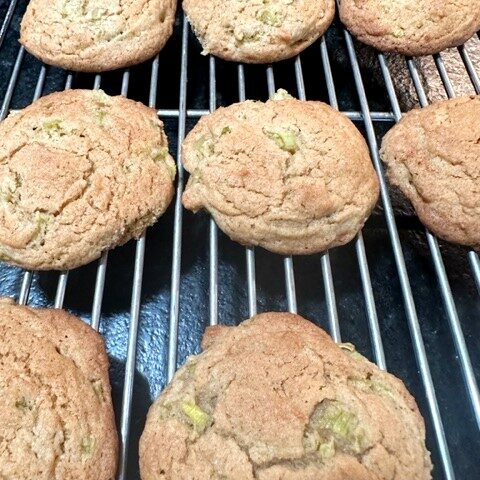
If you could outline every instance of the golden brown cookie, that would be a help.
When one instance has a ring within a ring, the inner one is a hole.
[[[360,41],[385,52],[394,52],[412,56],[427,55],[437,53],[447,48],[462,44],[480,29],[480,0],[341,0],[340,7],[340,18],[353,35],[357,37]]]
[[[205,54],[212,54],[224,59],[249,63],[268,63],[293,57],[309,46],[325,32],[333,20],[335,12],[335,0],[230,0],[227,5],[223,0],[183,0],[183,7],[203,47]]]
[[[22,22],[20,40],[27,50],[45,63],[76,71],[101,72],[138,64],[154,56],[161,50],[172,33],[177,0],[30,0]]]
[[[480,116],[480,96],[473,96],[438,102],[426,108],[414,110],[405,115],[401,122],[390,130],[383,140],[381,155],[387,166],[387,173],[391,183],[399,188],[412,203],[420,219],[432,232],[449,241],[480,249],[480,126],[478,120]]]
[[[0,479],[5,480],[114,480],[117,463],[117,440],[108,373],[108,360],[103,341],[96,332],[80,320],[61,310],[33,309],[16,305],[0,298]]]
[[[183,147],[183,159],[185,167],[191,175],[182,199],[186,208],[195,211],[204,208],[210,212],[221,229],[234,240],[246,245],[257,245],[279,254],[312,254],[349,242],[361,229],[377,201],[379,188],[378,181],[370,159],[368,148],[362,136],[348,119],[327,105],[319,102],[303,102],[281,94],[266,103],[249,101],[222,108],[201,119],[185,140]]]
[[[188,359],[186,365],[179,370],[170,384],[151,407],[140,443],[140,463],[142,480],[226,479],[239,480],[390,480],[396,479],[425,480],[432,478],[430,456],[425,447],[425,427],[415,402],[401,381],[381,370],[357,353],[351,344],[336,345],[325,332],[299,316],[286,313],[268,313],[258,315],[236,327],[208,327],[204,341],[204,352]]]
[[[154,110],[123,97],[110,97],[101,91],[71,90],[46,96],[24,109],[9,116],[0,126],[0,260],[30,269],[69,269],[89,263],[100,256],[102,252],[140,236],[145,228],[153,224],[168,206],[173,195],[173,180],[175,176],[175,165],[168,152],[168,146],[162,123]]]

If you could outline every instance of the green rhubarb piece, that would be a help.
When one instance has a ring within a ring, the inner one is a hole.
[[[261,12],[258,18],[259,18],[261,22],[267,25],[277,27],[281,26],[282,22],[278,13],[270,9],[266,9]]]
[[[190,422],[194,428],[196,432],[201,433],[212,424],[212,420],[211,416],[201,409],[195,402],[191,401],[183,401],[182,404],[182,409],[183,413],[187,416]]]
[[[294,97],[288,93],[288,91],[284,89],[279,89],[278,91],[271,96],[271,100],[277,101],[289,99],[293,99]]]
[[[279,148],[292,154],[294,154],[298,149],[297,141],[295,134],[287,130],[275,129],[270,129],[264,128],[263,131],[265,135],[276,143]]]
[[[351,451],[355,453],[360,453],[364,450],[365,438],[364,430],[360,427],[359,420],[356,414],[348,409],[345,405],[338,401],[331,400],[326,402],[320,410],[315,422],[317,428],[322,439],[328,440],[333,439],[334,445],[344,451]],[[322,440],[321,444],[326,443]]]
[[[331,439],[325,442],[321,443],[320,444],[318,448],[318,452],[323,461],[332,458],[335,454],[335,443],[333,438],[331,438]]]
[[[162,147],[161,148],[155,149],[152,150],[152,155],[154,162],[163,161],[167,158],[169,152],[167,147]]]
[[[93,453],[95,446],[95,438],[90,435],[83,438],[81,444],[81,450],[82,454],[89,456]]]
[[[61,126],[62,120],[58,119],[50,119],[52,120],[47,120],[43,122],[43,129],[49,134],[57,133],[61,128]]]
[[[101,380],[92,380],[91,383],[93,389],[96,395],[99,399],[99,400],[104,401],[105,397],[104,396],[103,384],[102,384]]]
[[[96,111],[96,120],[98,125],[103,126],[104,124],[105,119],[107,115],[107,113],[105,110],[101,109],[100,109]]]
[[[26,411],[31,411],[33,407],[29,401],[24,397],[21,397],[20,399],[15,402],[15,407],[20,410],[24,413],[28,412]]]
[[[358,352],[356,350],[355,346],[351,343],[342,343],[338,345],[342,350],[346,351],[350,356],[356,360],[363,360],[366,358]]]

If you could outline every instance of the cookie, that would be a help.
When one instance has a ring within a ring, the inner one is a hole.
[[[204,353],[189,358],[170,384],[151,407],[140,443],[140,463],[142,480],[219,479],[240,480],[389,480],[395,479],[426,480],[431,478],[431,461],[425,446],[425,427],[415,402],[401,381],[381,370],[357,353],[351,344],[336,345],[325,332],[299,316],[286,313],[267,313],[258,315],[236,327],[208,327],[203,343]]]
[[[279,254],[312,254],[349,242],[361,229],[377,201],[379,188],[377,178],[371,163],[368,148],[362,136],[349,119],[321,102],[303,102],[287,96],[285,92],[281,92],[266,103],[249,101],[218,109],[215,113],[201,119],[185,140],[183,147],[184,166],[191,174],[183,198],[184,207],[195,212],[205,207],[211,214],[220,228],[234,240],[246,245],[260,246]]]
[[[228,2],[228,8],[223,0],[183,0],[183,7],[195,32],[203,47],[203,54],[211,54],[227,60],[249,63],[269,63],[293,57],[309,46],[325,32],[333,20],[335,12],[335,0],[273,0],[266,2],[262,0],[236,0]]]
[[[384,52],[394,52],[411,56],[418,56],[438,53],[447,48],[461,45],[480,29],[480,0],[404,0],[400,1],[384,0],[341,0],[340,7],[340,18],[351,33],[360,41]]]
[[[433,233],[448,241],[480,249],[480,126],[478,122],[480,111],[480,96],[473,96],[438,102],[426,108],[411,111],[394,127],[385,135],[380,154],[387,167],[387,172],[390,182],[401,190],[412,203],[420,219]]]
[[[163,47],[172,33],[175,16],[176,0],[151,0],[147,1],[129,0],[120,2],[108,0],[30,0],[21,24],[20,41],[29,52],[48,64],[75,71],[98,72],[112,70],[138,64],[156,55]]]
[[[175,176],[175,165],[169,154],[162,122],[158,119],[155,111],[123,97],[109,97],[103,91],[71,90],[43,97],[25,109],[10,115],[0,126],[0,260],[29,269],[71,269],[90,262],[99,257],[102,252],[140,236],[165,211],[173,195],[173,180]]]
[[[109,364],[103,341],[96,332],[80,320],[61,310],[35,309],[18,306],[4,299],[0,299],[0,407],[0,479],[5,480],[114,480],[117,463],[117,440],[108,373]]]

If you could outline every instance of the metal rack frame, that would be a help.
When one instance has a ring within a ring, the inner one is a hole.
[[[353,40],[345,29],[343,33],[361,111],[342,112],[352,119],[363,122],[374,165],[379,177],[383,209],[402,292],[412,342],[425,391],[436,440],[441,457],[441,467],[447,480],[455,479],[447,441],[439,409],[411,286],[384,171],[379,155],[374,121],[399,121],[402,115],[396,95],[387,61],[383,54],[378,54],[378,59],[391,105],[391,112],[371,112]],[[196,118],[215,110],[217,106],[216,73],[216,59],[209,57],[209,110],[187,110],[187,92],[189,41],[189,23],[183,15],[179,104],[176,110],[157,110],[160,116],[178,118],[177,189],[174,204],[174,218],[167,376],[169,380],[174,376],[177,364],[182,246],[183,210],[181,199],[185,184],[185,174],[182,164],[181,144],[186,134],[186,121],[188,117]],[[126,480],[132,402],[146,237],[145,233],[136,243],[126,365],[120,424],[121,449],[118,480]],[[445,309],[476,421],[480,429],[480,395],[440,249],[436,238],[426,230],[426,236]],[[375,361],[382,370],[387,367],[364,240],[361,232],[354,241]],[[209,323],[214,326],[218,321],[218,232],[214,221],[210,219],[209,234]],[[335,341],[341,341],[341,331],[329,252],[321,254],[321,267],[326,299],[330,332]],[[92,310],[92,327],[99,330],[109,252],[105,252],[98,262]],[[322,38],[319,42],[319,59],[323,68],[330,105],[338,110],[337,94],[326,41]],[[257,313],[257,293],[254,249],[245,248],[249,315]],[[0,110],[0,121],[7,115],[25,54],[24,48],[20,46]],[[297,312],[294,263],[290,256],[284,259],[286,297],[289,311]],[[428,102],[414,59],[406,60],[421,106],[426,106]],[[476,93],[480,93],[480,81],[465,46],[458,49]],[[156,94],[159,72],[159,60],[158,55],[151,63],[149,106],[157,108]],[[448,96],[452,98],[455,94],[441,55],[435,55],[434,60]],[[295,59],[295,73],[298,99],[306,100],[301,55]],[[62,308],[68,281],[68,272],[60,272],[55,299],[55,308]],[[0,50],[17,4],[17,0],[11,0],[0,30]],[[34,272],[26,271],[23,276],[19,297],[20,304],[27,304],[30,286]],[[473,277],[480,293],[480,259],[472,250],[468,255]],[[238,64],[238,101],[247,99],[244,66]],[[41,97],[46,77],[46,67],[42,65],[32,100]],[[275,67],[267,66],[265,72],[269,95],[275,91]],[[130,73],[125,69],[122,79],[121,94],[128,96]],[[96,75],[93,88],[101,88],[101,75]],[[73,75],[68,74],[65,89],[72,88]]]

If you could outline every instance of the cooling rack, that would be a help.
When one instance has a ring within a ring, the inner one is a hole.
[[[382,134],[402,116],[387,57],[379,53],[376,58],[382,77],[380,86],[362,64],[357,45],[338,22],[327,35],[296,59],[271,66],[243,66],[203,57],[186,19],[179,13],[173,38],[161,55],[137,68],[100,75],[73,74],[40,64],[17,43],[19,22],[27,2],[15,0],[0,2],[0,118],[51,91],[72,88],[103,88],[109,93],[133,97],[155,108],[165,124],[178,165],[177,191],[169,213],[137,241],[103,255],[97,263],[71,272],[47,273],[24,271],[4,265],[0,267],[0,293],[15,296],[21,304],[64,307],[78,314],[104,335],[112,362],[112,382],[121,442],[119,480],[139,478],[137,462],[138,441],[148,406],[188,355],[198,351],[201,334],[206,324],[235,323],[259,311],[284,310],[301,313],[328,330],[335,340],[352,340],[366,356],[403,379],[417,398],[427,424],[428,443],[435,465],[434,479],[480,479],[478,453],[480,446],[480,397],[477,383],[480,358],[480,263],[477,253],[441,243],[399,206],[386,180],[378,152]],[[181,163],[181,142],[197,119],[223,105],[251,98],[264,100],[281,86],[300,99],[322,99],[345,114],[364,132],[381,185],[381,204],[353,244],[308,258],[282,258],[263,251],[241,247],[228,240],[205,214],[194,216],[183,210],[180,200],[187,179]],[[480,93],[480,80],[467,45],[457,48],[475,93]],[[421,107],[429,103],[415,60],[405,59]],[[433,57],[448,98],[456,95],[441,54]]]

